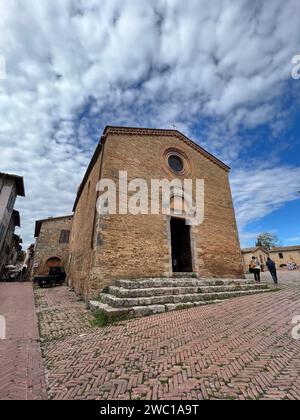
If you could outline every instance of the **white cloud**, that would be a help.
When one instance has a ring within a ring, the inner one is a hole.
[[[238,127],[254,128],[267,122],[277,133],[282,127],[282,95],[289,95],[290,89],[286,83],[290,77],[291,57],[298,53],[300,36],[298,0],[240,1],[172,0],[101,0],[22,0],[0,1],[0,55],[6,59],[6,81],[0,81],[0,169],[25,175],[27,198],[18,202],[22,211],[25,241],[31,241],[34,219],[70,212],[77,188],[104,124],[118,124],[169,127],[175,122],[178,128],[193,136],[212,151],[221,155],[227,162],[236,161],[245,145],[237,135]],[[260,202],[261,211],[245,208],[246,197],[241,189],[237,197],[238,212],[244,222],[260,216],[270,209],[271,203]],[[207,118],[209,122],[201,135],[194,128],[196,124],[203,124]],[[288,201],[291,195],[282,194]],[[274,206],[279,205],[275,196]],[[235,183],[236,192],[239,185]]]
[[[295,237],[287,239],[287,242],[292,243],[300,243],[300,236],[296,237]]]
[[[262,219],[265,216],[281,208],[285,203],[299,199],[299,190],[300,168],[296,167],[281,166],[281,167],[270,168],[242,169],[233,172],[231,178],[231,183],[235,206],[237,219],[240,231],[240,236],[243,243],[248,240],[257,238],[257,233],[250,233],[245,230],[248,223]]]

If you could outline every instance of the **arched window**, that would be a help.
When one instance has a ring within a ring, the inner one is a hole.
[[[62,263],[61,259],[57,257],[52,257],[47,260],[46,265],[48,269],[52,267],[62,267],[63,264]]]

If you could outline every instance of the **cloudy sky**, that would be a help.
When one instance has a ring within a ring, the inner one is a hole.
[[[0,0],[0,64],[5,60],[6,78],[0,81],[0,170],[20,174],[25,177],[26,199],[18,199],[17,206],[22,212],[22,233],[26,245],[33,240],[34,220],[71,212],[76,191],[98,140],[105,125],[127,125],[169,128],[175,126],[232,167],[231,180],[242,245],[251,245],[257,233],[266,230],[277,233],[282,244],[292,245],[300,241],[299,209],[300,169],[300,81],[291,77],[293,55],[300,54],[300,4],[298,0],[185,0],[55,0]]]

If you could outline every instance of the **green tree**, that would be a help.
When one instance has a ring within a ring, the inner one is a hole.
[[[259,234],[257,238],[256,245],[264,248],[268,250],[269,250],[277,245],[278,241],[278,237],[277,236],[273,234],[268,232],[264,232],[264,233]]]

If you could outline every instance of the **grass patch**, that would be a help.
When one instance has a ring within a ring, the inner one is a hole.
[[[93,318],[91,321],[91,326],[93,327],[97,327],[102,328],[111,325],[116,324],[122,321],[128,320],[129,318],[128,314],[121,315],[115,316],[109,316],[102,311],[95,311],[97,312],[93,312]]]
[[[278,292],[282,290],[283,289],[276,287],[278,288],[270,288],[270,292]]]
[[[159,381],[162,385],[167,384],[168,384],[168,379],[159,379]]]

